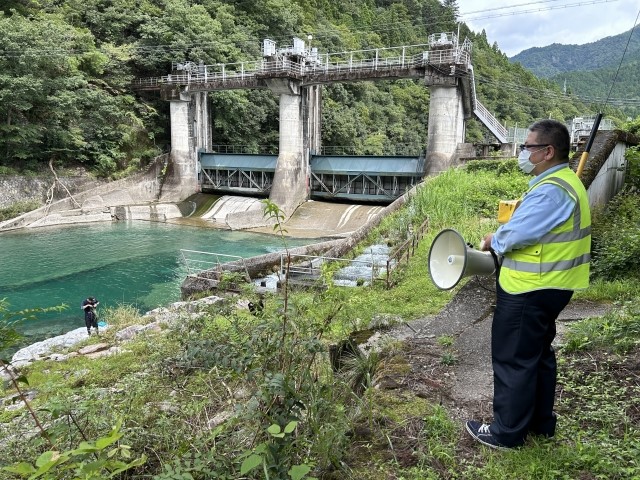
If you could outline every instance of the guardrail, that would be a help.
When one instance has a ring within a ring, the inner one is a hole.
[[[338,262],[347,266],[362,265],[371,271],[366,275],[343,273],[334,275],[334,282],[349,280],[358,283],[368,281],[371,286],[378,280],[384,281],[387,289],[391,288],[392,284],[391,277],[392,272],[404,261],[408,262],[411,257],[415,255],[415,251],[420,241],[424,236],[430,223],[427,218],[411,235],[406,241],[399,245],[390,253],[383,266],[373,261],[359,260],[318,256],[281,254],[280,276],[288,275],[288,278],[301,283],[309,283],[317,281],[321,277],[323,265],[329,262]]]
[[[244,258],[239,256],[185,249],[181,249],[180,251],[183,264],[185,265],[189,276],[219,281],[225,272],[234,273],[240,272],[247,282],[252,282]],[[204,272],[208,272],[213,276],[200,276]]]
[[[279,145],[250,145],[228,144],[217,144],[211,146],[210,153],[229,154],[267,155],[278,155]]]
[[[289,280],[299,283],[314,283],[321,278],[323,265],[332,262],[336,262],[346,267],[342,267],[342,273],[336,272],[333,279],[334,283],[347,282],[354,282],[358,285],[367,282],[371,285],[384,269],[379,267],[375,262],[360,260],[353,260],[341,258],[297,254],[293,255],[284,253],[281,254],[280,276],[284,276]],[[359,267],[368,270],[366,275],[359,272],[349,273],[348,267]]]
[[[413,156],[418,157],[425,154],[426,148],[426,144],[419,145],[414,143],[412,144],[405,144],[395,143],[388,148],[392,147],[394,151],[385,151],[383,156]],[[378,156],[366,153],[364,154],[358,152],[358,147],[352,146],[344,146],[322,145],[319,153],[314,153],[313,156],[330,156],[334,155],[339,156]]]
[[[440,46],[436,49],[428,50],[429,44],[418,44],[408,46],[383,48],[323,54],[301,62],[286,58],[252,60],[227,64],[195,65],[182,73],[174,73],[159,77],[138,79],[133,83],[133,87],[146,88],[158,88],[163,85],[183,85],[252,80],[261,76],[280,76],[285,75],[300,79],[307,75],[313,75],[335,73],[366,72],[382,71],[400,68],[422,67],[428,64],[440,65],[445,64],[470,65],[470,50],[464,45],[456,45]]]
[[[427,219],[418,227],[417,231],[411,232],[411,237],[401,244],[393,251],[390,254],[386,262],[386,287],[387,289],[391,288],[391,274],[393,270],[399,266],[404,258],[408,264],[410,258],[414,255],[419,242],[424,236],[429,224],[429,219]]]
[[[506,143],[508,135],[508,131],[480,102],[476,97],[475,102],[475,107],[474,112],[481,120],[487,128],[491,130],[502,143]]]

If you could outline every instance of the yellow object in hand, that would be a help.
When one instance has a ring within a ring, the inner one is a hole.
[[[498,208],[498,222],[501,224],[508,222],[516,209],[520,203],[520,199],[516,200],[500,200]]]

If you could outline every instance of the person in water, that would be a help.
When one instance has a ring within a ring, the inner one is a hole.
[[[89,297],[82,301],[81,307],[84,311],[85,319],[85,323],[89,337],[91,334],[91,328],[95,328],[96,334],[99,334],[98,329],[98,318],[95,309],[99,305],[99,301],[94,297]]]

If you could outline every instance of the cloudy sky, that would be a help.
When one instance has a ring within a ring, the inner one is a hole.
[[[474,31],[479,33],[484,29],[490,44],[497,42],[500,49],[510,57],[528,48],[546,46],[553,43],[570,44],[583,44],[628,31],[635,25],[640,9],[640,0],[508,0],[504,1],[488,0],[458,0],[460,18]]]

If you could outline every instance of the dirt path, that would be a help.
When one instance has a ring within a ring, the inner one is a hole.
[[[471,418],[490,420],[492,415],[493,379],[490,352],[490,335],[495,296],[495,278],[491,277],[474,277],[455,295],[447,306],[437,315],[417,320],[392,330],[389,335],[406,342],[406,358],[411,368],[401,385],[411,390],[419,396],[430,399],[446,406],[453,417],[461,421]],[[603,316],[611,306],[587,301],[572,301],[562,313],[557,322],[558,332],[555,343],[559,343],[568,322],[586,318]]]

